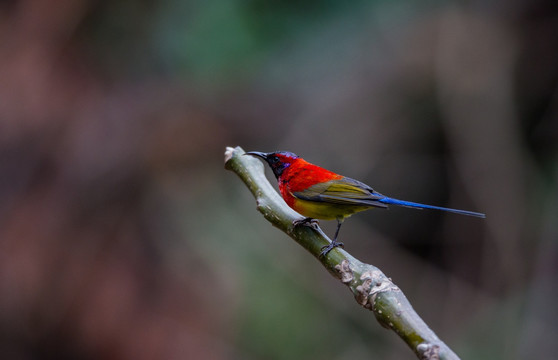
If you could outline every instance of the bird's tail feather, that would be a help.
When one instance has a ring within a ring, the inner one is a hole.
[[[406,201],[396,199],[387,197],[376,200],[382,203],[387,204],[408,207],[422,209],[431,209],[445,211],[464,215],[473,216],[481,218],[485,218],[486,216],[485,214],[477,212],[461,210],[449,208],[435,206]]]

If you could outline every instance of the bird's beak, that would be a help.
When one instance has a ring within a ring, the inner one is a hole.
[[[246,152],[245,155],[249,155],[256,156],[260,157],[265,160],[267,159],[267,154],[262,152],[252,151],[250,152]]]

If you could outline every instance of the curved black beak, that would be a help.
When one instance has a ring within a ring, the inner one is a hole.
[[[250,151],[252,152],[246,152],[245,155],[249,155],[261,157],[262,159],[266,160],[268,155],[267,153],[260,152],[254,151]]]

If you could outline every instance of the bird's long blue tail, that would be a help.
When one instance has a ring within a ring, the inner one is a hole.
[[[382,203],[414,208],[423,209],[432,209],[450,212],[464,215],[473,216],[481,218],[485,218],[486,216],[485,214],[477,212],[461,210],[436,206],[428,205],[406,201],[396,199],[387,197],[376,200]]]

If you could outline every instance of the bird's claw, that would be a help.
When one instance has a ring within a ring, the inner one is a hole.
[[[315,219],[307,217],[308,218],[294,220],[292,224],[294,225],[292,226],[298,226],[302,225],[303,226],[307,226],[312,228],[315,230],[317,230],[319,225],[319,221]]]
[[[324,245],[321,249],[320,257],[324,257],[332,250],[337,247],[339,247],[344,248],[344,244],[341,242],[334,241],[329,244],[325,246]]]

